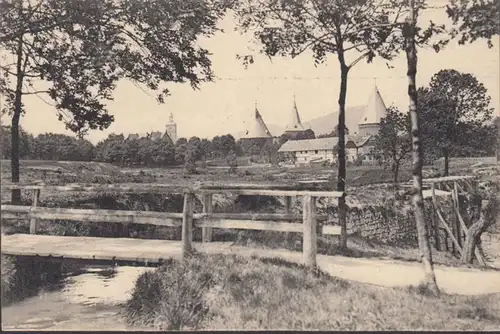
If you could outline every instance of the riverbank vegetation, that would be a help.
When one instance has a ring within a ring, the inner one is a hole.
[[[311,271],[299,265],[275,259],[246,258],[229,255],[196,255],[183,262],[171,261],[154,271],[144,273],[138,279],[131,298],[124,307],[124,315],[130,324],[153,327],[160,330],[189,330],[193,329],[208,330],[215,329],[276,330],[280,329],[301,330],[491,330],[500,327],[500,294],[469,297],[443,294],[440,298],[428,296],[425,289],[417,287],[407,289],[379,287],[341,280],[318,271]]]

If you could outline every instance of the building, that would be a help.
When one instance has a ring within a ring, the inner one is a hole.
[[[358,135],[363,136],[372,135],[378,133],[379,125],[381,118],[386,117],[387,113],[387,109],[382,97],[376,85],[374,85],[371,93],[365,104],[357,106],[346,106],[345,115],[345,123],[350,135]],[[327,134],[336,130],[338,122],[338,112],[333,112],[323,116],[319,117],[303,123],[304,126],[313,130],[316,135]]]
[[[171,114],[170,112],[169,120],[167,124],[166,125],[166,133],[175,145],[175,142],[176,144],[178,138],[177,135],[177,125],[174,121],[172,112]]]
[[[295,135],[298,133],[305,132],[306,130],[301,121],[300,117],[296,103],[295,97],[294,95],[293,107],[289,116],[288,122],[285,128],[285,134],[290,134]]]
[[[269,145],[273,144],[274,140],[275,140],[264,121],[256,105],[255,104],[254,116],[250,124],[244,134],[239,140],[242,149],[245,154],[250,155],[259,155],[264,148]]]
[[[171,112],[168,123],[166,125],[166,130],[163,134],[161,131],[154,131],[147,133],[132,133],[127,136],[126,140],[135,140],[143,138],[147,138],[153,140],[157,140],[167,138],[169,138],[173,145],[177,140],[177,126],[173,119],[173,116]]]
[[[245,139],[266,138],[274,138],[265,123],[258,109],[256,104],[255,106],[254,116],[252,121],[246,130],[244,136],[240,139]]]
[[[300,165],[323,162],[333,163],[337,161],[338,141],[338,137],[330,137],[326,138],[321,138],[302,140],[289,140],[282,145],[278,151],[279,154],[284,154],[293,155],[295,164]],[[374,143],[370,140],[374,137],[370,135],[368,136],[346,136],[346,160],[349,162],[354,162],[359,157],[368,162],[373,160],[370,153]]]

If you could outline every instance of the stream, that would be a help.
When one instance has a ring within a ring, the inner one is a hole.
[[[97,331],[102,330],[142,330],[139,328],[127,326],[125,320],[120,314],[121,306],[129,297],[138,276],[145,271],[155,269],[143,267],[126,267],[86,266],[73,273],[69,273],[57,281],[37,287],[36,291],[31,296],[15,302],[7,306],[2,306],[2,330],[93,330]]]

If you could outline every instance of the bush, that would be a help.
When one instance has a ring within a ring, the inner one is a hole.
[[[265,266],[261,260],[234,256],[218,255],[211,256],[199,254],[182,261],[170,260],[156,271],[146,272],[138,278],[130,300],[125,304],[125,315],[129,324],[152,326],[160,330],[187,330],[203,328],[209,322],[215,318],[225,317],[224,312],[232,309],[227,305],[218,303],[232,303],[228,300],[222,302],[226,297],[238,302],[248,300],[256,306],[265,291],[259,290],[259,285],[270,279],[275,280],[277,285],[282,284],[283,277],[270,274],[269,269],[285,264],[301,270],[302,266],[276,260],[267,260],[270,264]],[[303,269],[294,274],[292,270],[284,268],[289,272],[285,279],[287,286],[293,286],[297,288],[310,286],[313,282],[304,281],[305,276],[312,280],[320,272],[314,273]],[[279,289],[275,284],[272,289]]]
[[[1,258],[1,297],[3,301],[10,291],[13,286],[16,272],[15,263],[12,257],[2,255]]]

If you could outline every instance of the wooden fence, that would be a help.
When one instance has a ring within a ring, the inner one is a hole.
[[[477,186],[477,178],[474,176],[450,176],[424,180],[424,185],[430,185],[432,196],[432,212],[431,214],[432,228],[430,232],[434,237],[435,248],[438,250],[444,250],[449,251],[454,254],[462,255],[464,243],[467,235],[468,229],[467,225],[471,226],[470,217],[465,217],[460,207],[459,195],[474,191]],[[450,197],[451,217],[447,223],[444,213],[438,202],[436,194],[436,190],[446,191],[450,193]],[[475,255],[480,264],[485,265],[486,260],[476,247]],[[440,230],[444,235],[444,243],[441,245]],[[466,220],[470,222],[466,225]],[[449,245],[451,239],[451,248]]]
[[[20,189],[26,191],[30,191],[32,195],[32,206],[1,205],[2,219],[30,219],[30,234],[36,234],[38,220],[63,220],[89,222],[132,223],[176,227],[181,227],[182,253],[184,257],[193,250],[193,228],[202,228],[202,242],[210,242],[212,238],[212,228],[261,230],[287,232],[297,232],[303,234],[303,251],[304,263],[309,266],[316,266],[317,234],[330,235],[340,235],[340,226],[322,226],[319,230],[316,222],[327,220],[326,216],[316,214],[316,199],[321,197],[338,198],[345,196],[343,192],[299,190],[284,186],[259,186],[241,185],[237,186],[199,185],[192,187],[183,187],[161,184],[114,184],[110,185],[90,184],[70,184],[61,186],[39,185],[4,185],[1,190]],[[184,195],[183,213],[145,211],[51,208],[38,206],[41,190],[89,192],[108,191],[127,193],[175,193]],[[276,196],[285,198],[285,213],[212,213],[213,194],[231,194],[257,196]],[[293,199],[299,196],[303,198],[303,215],[292,214],[291,210]],[[200,194],[202,197],[203,213],[194,213],[195,194]]]

